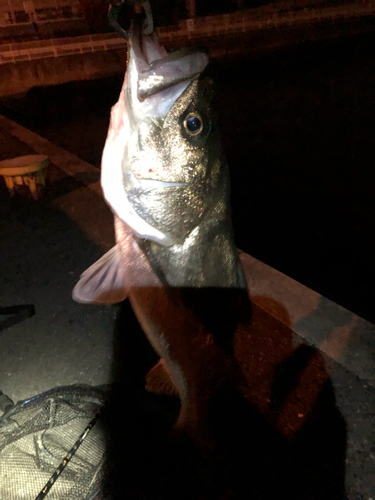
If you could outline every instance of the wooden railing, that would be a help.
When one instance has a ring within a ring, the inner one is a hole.
[[[50,57],[56,57],[74,54],[107,50],[126,47],[127,42],[116,34],[108,34],[87,35],[68,38],[59,38],[16,43],[12,43],[4,45],[0,45],[0,61],[3,63],[12,63],[27,60],[31,60]]]
[[[33,2],[27,6],[25,1],[17,6],[5,0],[1,0],[0,9],[0,27],[17,26],[28,24],[35,22],[39,24],[46,22],[65,21],[67,20],[72,21],[84,18],[84,12],[82,8],[82,3],[78,0],[59,0],[50,5],[40,4]]]
[[[161,42],[178,40],[180,38],[191,39],[246,32],[288,26],[308,25],[330,20],[334,21],[347,18],[375,16],[375,3],[369,4],[350,4],[337,7],[327,7],[290,11],[281,11],[275,7],[254,9],[243,12],[185,20],[174,26],[161,27],[157,29]],[[115,33],[107,33],[74,37],[5,44],[0,46],[0,63],[15,63],[19,61],[51,57],[56,57],[80,53],[112,50],[126,47],[127,42]]]
[[[375,2],[366,4],[359,4],[355,3],[336,7],[326,7],[309,9],[281,11],[275,3],[268,8],[263,7],[242,12],[185,20],[177,26],[161,28],[160,32],[161,36],[170,39],[180,36],[191,38],[210,36],[231,33],[245,32],[255,30],[268,29],[273,27],[277,28],[284,25],[292,25],[309,24],[326,20],[334,20],[375,15]]]

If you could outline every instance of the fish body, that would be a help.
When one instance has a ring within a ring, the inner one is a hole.
[[[229,179],[227,167],[220,149],[220,140],[210,103],[213,95],[212,82],[202,76],[209,59],[204,52],[192,52],[186,49],[168,54],[158,43],[154,36],[144,36],[134,28],[129,38],[129,58],[124,84],[117,104],[112,108],[111,121],[102,161],[102,186],[105,198],[114,213],[117,245],[83,274],[73,293],[73,299],[83,302],[111,303],[128,297],[139,322],[161,360],[147,377],[147,388],[158,391],[156,379],[162,374],[168,392],[177,392],[181,401],[181,409],[175,428],[186,432],[198,441],[207,436],[207,424],[212,398],[225,384],[233,368],[233,337],[243,299],[247,297],[245,276],[241,268],[233,236],[229,203]]]

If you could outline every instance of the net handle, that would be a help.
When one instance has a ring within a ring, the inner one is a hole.
[[[101,413],[101,409],[93,418],[86,427],[77,440],[73,446],[64,458],[54,472],[51,477],[37,496],[34,500],[44,500],[52,487],[72,458],[87,436],[90,431],[94,426],[98,419]]]

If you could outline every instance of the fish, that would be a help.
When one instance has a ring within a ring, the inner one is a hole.
[[[127,69],[118,102],[112,107],[109,130],[103,152],[101,182],[104,198],[114,214],[116,245],[83,274],[73,291],[73,300],[84,303],[116,303],[128,298],[139,323],[160,360],[146,376],[146,389],[161,394],[177,395],[181,402],[179,414],[173,428],[175,432],[185,433],[198,443],[207,442],[213,405],[216,396],[236,378],[236,365],[233,354],[233,337],[240,321],[244,302],[248,302],[247,284],[234,239],[229,199],[230,193],[229,171],[221,148],[220,133],[212,108],[214,85],[207,73],[209,59],[206,51],[188,48],[168,52],[160,44],[155,33],[146,35],[134,25],[129,33]]]

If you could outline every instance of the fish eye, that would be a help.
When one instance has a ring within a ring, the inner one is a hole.
[[[198,113],[192,113],[188,114],[183,123],[186,131],[190,136],[195,136],[199,134],[200,134],[203,129],[203,121],[201,117]]]

